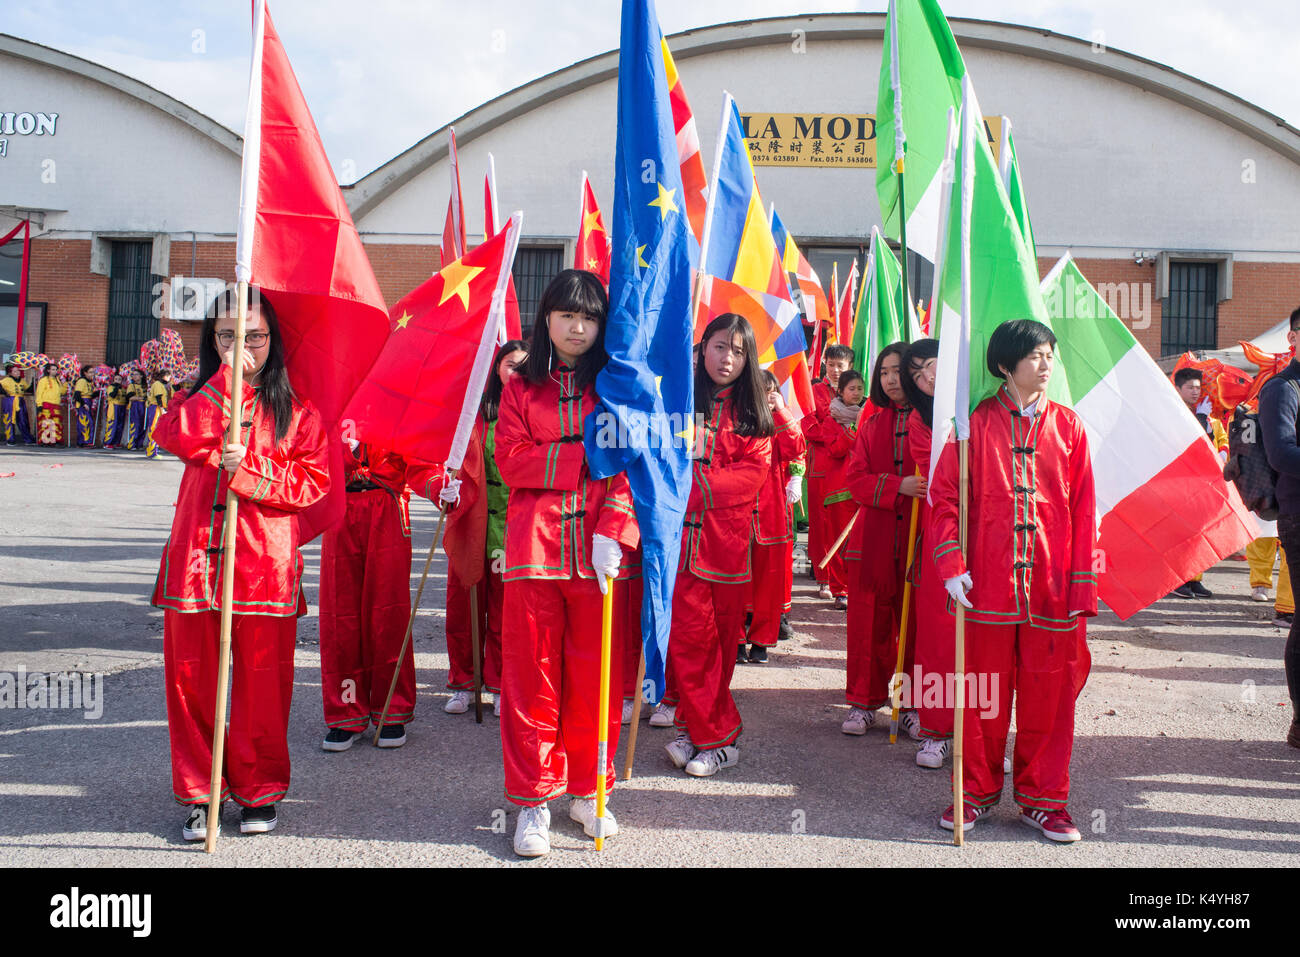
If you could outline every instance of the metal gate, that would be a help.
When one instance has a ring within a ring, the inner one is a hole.
[[[151,269],[152,242],[112,241],[106,350],[106,363],[115,366],[138,357],[141,344],[159,335],[160,322],[153,314],[153,277]]]

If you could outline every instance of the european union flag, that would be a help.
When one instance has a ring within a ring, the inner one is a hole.
[[[605,338],[610,360],[595,382],[601,403],[586,422],[584,432],[589,468],[597,479],[627,471],[642,539],[644,594],[642,622],[648,697],[657,702],[664,694],[664,671],[684,512],[691,487],[691,451],[693,443],[693,396],[691,286],[687,217],[660,30],[651,0],[623,0],[618,89],[618,112],[609,314]]]

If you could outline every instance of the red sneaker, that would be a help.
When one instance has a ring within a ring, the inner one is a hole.
[[[981,807],[965,802],[963,817],[963,833],[971,830],[977,821],[991,812],[992,807]],[[954,807],[950,805],[942,814],[939,821],[939,827],[950,831],[954,830]]]
[[[1081,833],[1074,825],[1069,815],[1064,809],[1048,811],[1024,808],[1020,816],[1021,822],[1039,830],[1049,839],[1058,842],[1069,843],[1081,840]]]

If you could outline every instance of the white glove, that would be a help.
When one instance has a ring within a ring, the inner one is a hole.
[[[785,495],[787,504],[792,505],[798,503],[802,497],[802,476],[795,475],[790,477],[785,487]]]
[[[948,594],[955,602],[959,602],[967,608],[973,607],[965,595],[973,585],[970,573],[963,573],[962,575],[945,580],[944,586]]]
[[[454,478],[445,479],[445,483],[439,495],[439,501],[449,507],[455,506],[459,500],[459,492],[461,484],[461,480]]]
[[[357,439],[349,437],[343,440],[352,453],[355,454],[360,444]]]
[[[597,576],[597,582],[602,595],[606,594],[608,585],[606,580],[617,577],[622,560],[622,549],[617,541],[597,533],[593,535],[592,554],[592,564]]]

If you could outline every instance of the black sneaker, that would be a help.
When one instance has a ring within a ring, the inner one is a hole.
[[[1195,596],[1186,582],[1173,590],[1165,597],[1172,598],[1193,599]]]
[[[748,663],[749,659],[747,654],[746,645],[742,643],[737,645],[736,664],[743,664]]]
[[[1290,626],[1293,622],[1294,613],[1286,613],[1278,611],[1276,612],[1274,620],[1276,624],[1284,624]]]
[[[1199,581],[1192,581],[1185,584],[1195,598],[1206,598],[1213,597],[1213,593],[1209,590]]]
[[[751,663],[759,663],[757,664],[767,663],[768,659],[767,648],[760,645],[752,644],[749,646],[748,661]]]
[[[340,728],[335,728],[329,730],[322,744],[322,749],[328,752],[339,752],[349,750],[354,742],[362,736],[362,731],[351,731]]]
[[[793,637],[794,633],[793,629],[786,615],[782,614],[778,634],[778,640],[788,640]]]
[[[1286,739],[1286,743],[1290,746],[1294,748],[1300,749],[1300,718],[1293,718]]]
[[[187,841],[195,841],[206,840],[207,834],[208,803],[192,805],[182,828],[183,839]],[[225,805],[223,801],[219,806],[219,816]]]
[[[274,830],[277,824],[276,804],[272,803],[261,807],[252,808],[246,807],[242,810],[240,827],[241,833],[264,833]]]
[[[379,735],[378,748],[398,748],[405,744],[406,740],[405,726],[401,724],[384,725]]]

